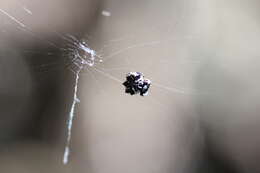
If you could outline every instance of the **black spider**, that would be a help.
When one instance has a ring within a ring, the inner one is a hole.
[[[140,93],[141,96],[144,96],[148,94],[148,91],[151,84],[151,81],[149,79],[145,79],[141,73],[139,72],[131,72],[126,75],[126,80],[123,84],[125,87],[125,92],[130,94],[132,95]]]

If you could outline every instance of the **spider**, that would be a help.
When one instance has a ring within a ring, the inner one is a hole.
[[[125,87],[125,93],[128,93],[132,95],[139,94],[139,92],[141,96],[144,96],[148,94],[148,91],[151,84],[151,81],[149,79],[145,79],[142,74],[143,73],[137,72],[129,72],[126,76],[126,80],[123,84]]]

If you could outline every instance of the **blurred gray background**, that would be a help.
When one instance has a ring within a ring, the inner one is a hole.
[[[257,77],[260,67],[258,46],[260,30],[259,25],[259,2],[255,0],[217,0],[168,0],[164,1],[148,0],[108,0],[104,1],[80,0],[71,1],[67,0],[43,1],[9,1],[1,0],[0,8],[27,26],[23,27],[2,12],[0,16],[0,89],[1,101],[0,124],[0,172],[78,172],[101,173],[143,173],[232,172],[236,173],[259,172],[259,128],[258,101],[260,97],[259,82]],[[58,49],[68,43],[58,36],[67,33],[88,41],[89,46],[102,55],[104,62],[85,69],[80,78],[79,93],[80,103],[77,107],[73,129],[70,161],[68,165],[61,165],[66,135],[66,123],[73,95],[74,75],[66,67],[64,53]],[[120,81],[125,80],[125,74],[131,71],[140,71],[153,82],[147,97],[126,95]],[[110,16],[102,15],[102,11],[110,12]]]

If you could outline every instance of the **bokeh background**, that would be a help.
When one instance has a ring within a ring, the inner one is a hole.
[[[149,0],[77,0],[33,1],[0,0],[0,29],[0,143],[0,172],[42,172],[135,173],[210,172],[258,173],[260,168],[258,164],[259,152],[259,126],[258,103],[260,95],[258,76],[260,64],[259,59],[259,2],[255,0],[229,0],[167,0],[163,1]],[[72,100],[75,75],[68,68],[66,54],[59,49],[68,43],[59,36],[68,33],[80,39],[85,39],[90,47],[103,57],[103,63],[98,63],[93,67],[86,67],[80,76],[79,93],[80,103],[77,108],[73,126],[70,161],[68,165],[63,165],[62,160],[66,137],[66,124]],[[125,78],[125,74],[131,71],[140,71],[153,82],[147,97],[125,95],[122,83]],[[12,19],[12,17],[23,23],[25,27]]]

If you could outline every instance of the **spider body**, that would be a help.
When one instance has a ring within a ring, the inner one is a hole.
[[[125,87],[125,93],[127,93],[131,95],[139,94],[139,92],[141,96],[144,96],[148,94],[148,92],[151,82],[149,79],[145,79],[142,74],[143,73],[137,72],[131,72],[126,75],[126,80],[123,84]]]

